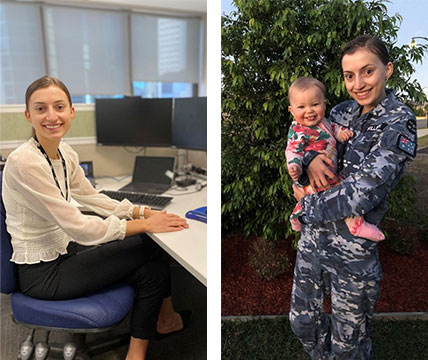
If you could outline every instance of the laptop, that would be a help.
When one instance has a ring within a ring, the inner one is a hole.
[[[93,187],[94,186],[95,187],[96,185],[93,172],[93,166],[92,161],[82,161],[81,163],[80,161],[80,166],[83,168],[85,176],[91,183]]]
[[[118,190],[120,191],[133,192],[156,194],[161,194],[169,189],[172,185],[173,179],[164,174],[168,171],[173,172],[174,169],[175,157],[163,157],[141,156],[136,156],[133,174],[131,183],[130,183]]]

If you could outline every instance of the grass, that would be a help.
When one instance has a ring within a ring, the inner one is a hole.
[[[291,331],[287,317],[279,317],[271,319],[243,320],[222,320],[222,360],[237,360],[241,359],[250,360],[255,359],[284,360],[309,360],[309,356],[304,351],[299,341]],[[371,322],[371,328],[374,356],[375,360],[423,360],[428,359],[428,321],[416,320],[409,321],[405,320],[393,321],[380,320],[376,319]]]
[[[425,135],[425,136],[418,138],[418,148],[421,148],[428,145],[428,135]]]

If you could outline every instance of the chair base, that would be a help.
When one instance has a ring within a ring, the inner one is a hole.
[[[69,336],[68,342],[73,342],[76,346],[77,351],[75,360],[91,360],[93,355],[94,356],[130,343],[130,333],[121,333],[112,335],[110,338],[96,339],[91,342],[87,342],[86,335],[102,333],[119,327],[122,323],[126,321],[126,318],[120,323],[112,327],[100,329],[78,329],[56,328],[50,328],[23,323],[16,320],[12,313],[12,318],[15,323],[30,329],[53,332],[58,332],[67,333]],[[61,344],[48,342],[50,348],[49,353],[49,358],[56,359],[63,359],[63,350],[65,343]]]
[[[77,348],[77,352],[75,360],[91,360],[93,356],[101,354],[114,349],[123,345],[129,344],[130,338],[130,334],[125,334],[111,339],[107,339],[103,341],[95,341],[91,343],[86,342],[86,334],[78,334],[74,333],[76,334],[72,334],[71,341],[75,343]],[[51,359],[63,359],[63,344],[49,343],[50,348],[49,357]]]

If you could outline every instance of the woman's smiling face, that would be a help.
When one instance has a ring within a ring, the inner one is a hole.
[[[40,141],[51,141],[58,142],[66,134],[70,127],[72,120],[74,117],[74,108],[70,106],[70,104],[66,94],[58,87],[54,85],[50,85],[50,86],[38,89],[30,96],[28,108],[25,112],[26,119],[33,125],[37,136]]]
[[[344,55],[342,59],[342,66],[346,88],[351,97],[359,103],[363,108],[363,114],[369,111],[379,104],[386,96],[385,89],[386,79],[390,77],[393,71],[393,66],[390,61],[385,65],[378,56],[367,48],[363,47],[357,49],[354,53]]]

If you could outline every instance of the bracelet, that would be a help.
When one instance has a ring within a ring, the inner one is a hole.
[[[139,215],[140,219],[144,219],[145,218],[144,216],[144,212],[146,208],[149,210],[150,210],[152,209],[148,206],[140,206],[139,209]]]

